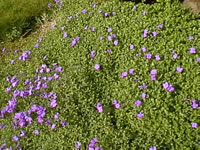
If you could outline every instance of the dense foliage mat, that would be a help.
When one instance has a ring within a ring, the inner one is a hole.
[[[200,96],[200,20],[194,20],[196,16],[187,10],[182,8],[178,2],[170,3],[161,2],[150,5],[116,1],[92,4],[92,2],[75,0],[71,1],[66,0],[60,12],[62,19],[52,27],[46,36],[25,46],[21,49],[8,54],[5,49],[0,66],[0,87],[1,99],[0,124],[1,129],[0,144],[4,147],[9,147],[27,149],[42,149],[46,150],[53,149],[83,149],[92,148],[108,150],[141,150],[145,149],[176,150],[199,150],[200,132],[199,124],[200,120],[199,102]]]

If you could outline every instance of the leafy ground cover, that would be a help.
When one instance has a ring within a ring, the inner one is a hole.
[[[40,17],[42,14],[47,12],[48,8],[52,7],[47,4],[52,1],[48,0],[42,0],[44,1],[36,0],[27,0],[29,1],[21,0],[1,0],[0,3],[0,40],[15,40],[30,30],[34,30],[36,23],[43,21],[41,17]]]
[[[200,94],[200,69],[199,65],[200,59],[199,27],[200,23],[192,13],[181,7],[180,2],[161,2],[150,5],[140,3],[113,1],[101,3],[89,1],[63,1],[63,6],[58,13],[61,19],[51,26],[50,31],[42,37],[23,46],[23,49],[14,50],[6,54],[6,46],[2,51],[0,69],[0,90],[1,96],[0,111],[1,149],[8,147],[15,149],[42,149],[46,150],[53,149],[74,149],[135,150],[157,150],[196,150],[200,149],[200,130],[198,126],[200,122],[199,102]],[[54,2],[58,4],[59,0]]]

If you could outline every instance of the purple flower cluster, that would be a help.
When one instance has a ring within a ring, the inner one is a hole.
[[[164,89],[166,89],[168,92],[172,92],[176,89],[172,86],[174,85],[169,84],[168,82],[164,82],[163,85],[162,85]]]
[[[30,58],[30,56],[29,56],[31,53],[31,51],[24,51],[20,57],[19,55],[19,60],[25,61],[26,60]]]
[[[142,105],[142,101],[138,100],[137,100],[134,102],[133,103],[136,107],[140,107],[138,106]]]
[[[159,29],[163,28],[163,24],[160,24],[156,27]]]
[[[98,138],[93,138],[90,142],[90,144],[88,146],[88,150],[103,150],[103,149],[97,146],[95,148],[96,143],[98,142]]]
[[[151,75],[151,80],[154,81],[156,80],[157,70],[156,69],[152,69],[150,73]]]
[[[196,53],[196,49],[194,48],[190,48],[189,51],[190,54],[195,54]]]
[[[81,142],[77,141],[75,145],[75,146],[78,150],[81,146],[82,145]]]
[[[144,89],[148,88],[146,84],[142,84],[144,85],[138,86],[138,88]]]
[[[134,45],[131,44],[129,47],[130,50],[134,49]]]
[[[145,99],[147,95],[146,93],[142,93],[141,96],[142,99]]]
[[[97,103],[96,108],[99,113],[102,113],[103,111],[103,105],[102,107],[101,103]]]
[[[76,43],[80,40],[80,36],[79,38],[78,36],[76,37],[72,40],[71,45],[72,47],[76,45]]]
[[[177,66],[176,71],[180,73],[183,72],[183,68],[179,67],[178,68]]]
[[[189,36],[188,39],[190,40],[194,40],[194,37],[193,36]]]
[[[191,125],[192,128],[197,128],[198,127],[198,123],[194,122],[192,122]]]
[[[148,35],[148,29],[145,29],[143,32],[143,36],[145,39]]]
[[[145,55],[146,60],[147,59],[151,59],[152,58],[152,54],[149,53]]]
[[[192,100],[192,108],[194,109],[198,109],[196,108],[200,107],[196,100]]]
[[[155,55],[155,59],[158,61],[160,61],[160,56],[159,55]]]
[[[96,53],[93,49],[90,53],[90,57],[93,58],[95,57],[95,53]]]
[[[132,67],[131,70],[130,68],[128,72],[122,72],[121,76],[119,77],[123,78],[128,77],[126,76],[134,74],[135,71]]]
[[[100,64],[95,64],[94,69],[96,70],[100,70]]]
[[[145,115],[141,112],[140,111],[137,115],[136,113],[136,117],[139,118],[143,118],[144,116]]]
[[[63,38],[67,38],[68,36],[69,35],[65,32],[64,31]]]
[[[153,146],[148,149],[150,150],[157,150],[156,146]]]
[[[115,107],[117,109],[121,108],[120,107],[120,105],[117,100],[113,100],[112,103]]]

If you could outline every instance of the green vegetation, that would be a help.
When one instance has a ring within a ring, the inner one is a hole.
[[[25,33],[28,29],[32,29],[36,22],[36,18],[38,17],[47,10],[48,6],[48,2],[50,2],[50,0],[4,0],[0,0],[0,40],[12,40],[16,39],[20,37],[22,33]]]
[[[97,146],[107,150],[199,150],[200,134],[200,111],[199,107],[200,93],[200,61],[200,20],[188,10],[181,7],[179,1],[169,2],[161,1],[152,5],[140,3],[136,5],[132,2],[121,2],[117,0],[100,3],[96,2],[96,8],[91,7],[93,1],[77,0],[64,0],[63,8],[57,12],[60,18],[44,36],[42,41],[37,40],[31,41],[16,52],[4,53],[0,65],[0,85],[1,101],[0,106],[1,128],[0,145],[5,143],[6,147],[12,146],[16,150],[16,143],[20,142],[18,147],[26,150],[39,149],[47,150],[56,149],[73,150],[77,141],[81,142],[81,150],[88,149],[91,139],[98,138]],[[120,105],[120,109],[113,105],[113,100],[117,100]],[[163,86],[167,82],[175,88],[168,86],[165,90]],[[96,64],[100,64],[100,69],[94,68]],[[129,69],[134,68],[133,75]],[[15,130],[11,122],[15,122]],[[102,106],[96,107],[99,102]],[[102,107],[104,111],[100,114]],[[107,40],[112,36],[111,41]],[[67,122],[66,127],[63,121]],[[125,72],[129,72],[127,77]],[[154,69],[154,73],[150,72]]]

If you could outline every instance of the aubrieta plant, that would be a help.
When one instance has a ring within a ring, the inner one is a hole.
[[[183,8],[177,0],[172,2],[159,0],[152,5],[141,3],[114,1],[68,0],[56,0],[48,4],[49,8],[58,7],[57,13],[60,18],[51,24],[46,34],[38,40],[31,41],[18,50],[9,53],[6,46],[2,47],[0,69],[0,95],[0,149],[12,149],[29,150],[38,149],[49,150],[53,149],[64,150],[131,150],[200,150],[200,91],[200,23],[190,11]]]

